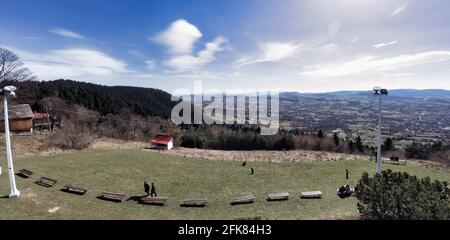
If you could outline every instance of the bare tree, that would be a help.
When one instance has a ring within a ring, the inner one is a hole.
[[[35,77],[31,73],[28,68],[24,67],[24,64],[20,60],[18,56],[12,52],[4,48],[0,48],[0,81],[6,81],[4,80],[15,81],[20,81],[35,80]]]

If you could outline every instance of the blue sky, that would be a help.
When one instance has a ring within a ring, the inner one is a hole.
[[[0,0],[1,6],[6,6],[0,15],[0,46],[15,52],[40,80],[50,80],[63,78],[109,85],[127,85],[159,88],[170,92],[178,88],[192,89],[196,80],[202,80],[205,88],[228,89],[275,89],[283,91],[319,92],[325,91],[370,89],[374,84],[389,88],[450,88],[450,4],[443,0],[312,0],[308,1],[292,0],[241,0],[143,1],[91,1],[84,0],[70,1],[22,1],[8,1]]]

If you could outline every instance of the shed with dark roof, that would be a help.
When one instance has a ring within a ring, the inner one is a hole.
[[[22,134],[30,135],[32,134],[33,124],[32,120],[34,115],[31,108],[29,104],[19,104],[21,105],[10,106],[8,110],[9,119],[10,127],[10,131],[16,134]],[[0,120],[1,122],[0,127],[0,131],[4,133],[4,112],[3,108],[0,108]]]

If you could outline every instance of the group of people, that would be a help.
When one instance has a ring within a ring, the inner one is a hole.
[[[342,197],[347,197],[351,195],[352,194],[352,190],[348,184],[344,186],[341,186],[338,190],[338,195]]]
[[[156,189],[153,182],[150,186],[147,182],[146,180],[144,183],[144,190],[147,195],[148,196],[153,197],[157,197]]]
[[[348,197],[352,194],[352,190],[348,184],[344,186],[341,186],[338,190],[338,195],[342,197]],[[345,169],[345,179],[348,180],[349,178],[349,170],[347,169]]]
[[[251,167],[251,171],[249,175],[254,175],[255,171],[253,167]],[[242,167],[244,167],[248,164],[247,163],[245,160],[242,164]]]

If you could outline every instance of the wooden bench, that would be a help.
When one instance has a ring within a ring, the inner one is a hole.
[[[208,203],[208,199],[206,198],[201,198],[197,199],[189,199],[183,200],[181,204],[179,205],[182,207],[205,207]]]
[[[290,195],[288,192],[282,192],[280,193],[272,193],[268,194],[266,200],[269,201],[277,201],[288,200]]]
[[[322,192],[320,191],[310,191],[306,192],[301,192],[300,194],[300,198],[321,198],[322,194]]]
[[[31,177],[34,173],[31,171],[27,169],[22,169],[18,171],[20,172],[19,173],[23,176],[27,178]]]
[[[140,199],[140,203],[152,205],[158,205],[162,206],[163,205],[167,202],[168,198],[166,197],[154,197],[146,196],[148,197],[143,197]]]
[[[232,199],[231,204],[231,205],[246,204],[250,204],[255,202],[256,198],[252,195],[247,195],[249,196],[243,196],[237,197]]]
[[[90,190],[88,189],[80,186],[72,185],[66,185],[63,187],[63,191],[64,190],[68,192],[74,193],[82,195],[88,192]]]
[[[52,187],[54,185],[58,182],[57,180],[46,177],[42,176],[44,177],[42,177],[36,181],[36,184],[46,187]]]
[[[117,201],[121,202],[126,196],[126,195],[122,193],[110,192],[105,192],[105,191],[101,193],[100,198],[105,199],[103,200]]]

